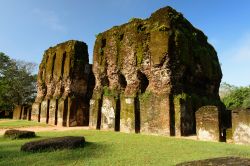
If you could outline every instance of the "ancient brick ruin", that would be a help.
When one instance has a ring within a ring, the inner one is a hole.
[[[51,124],[63,126],[67,126],[88,125],[89,121],[89,101],[93,87],[94,83],[92,82],[93,78],[91,67],[88,57],[87,46],[85,43],[78,41],[67,41],[67,42],[59,44],[46,50],[44,54],[43,59],[39,67],[38,79],[37,84],[38,88],[36,100],[32,107],[32,119],[38,120],[40,122],[45,122]]]
[[[182,14],[169,7],[158,10],[147,19],[133,19],[129,22],[120,26],[116,26],[98,35],[95,43],[94,54],[93,70],[96,80],[96,84],[91,101],[90,112],[90,126],[94,128],[100,128],[130,132],[136,132],[169,135],[188,135],[196,133],[195,120],[195,111],[205,105],[214,105],[219,107],[222,105],[218,94],[220,82],[222,77],[222,73],[216,52],[212,46],[207,42],[207,37],[199,30],[194,27],[184,18]]]
[[[93,56],[93,66],[89,64],[87,45],[83,42],[71,40],[50,48],[45,52],[39,68],[37,85],[38,89],[36,101],[32,106],[31,119],[41,122],[62,126],[74,126],[89,125],[90,128],[99,129],[115,130],[115,131],[184,136],[196,134],[198,139],[202,140],[225,141],[226,133],[231,133],[234,142],[245,143],[249,136],[243,133],[249,132],[249,111],[232,113],[233,120],[231,123],[231,112],[227,111],[220,100],[218,93],[222,74],[216,51],[207,41],[207,37],[201,31],[197,29],[179,13],[170,7],[165,7],[155,12],[147,19],[133,19],[127,23],[120,26],[116,26],[104,32],[97,35]],[[17,109],[14,115],[17,119],[22,117],[22,109]],[[233,122],[233,130],[226,130],[231,127]],[[241,134],[243,139],[237,139]]]

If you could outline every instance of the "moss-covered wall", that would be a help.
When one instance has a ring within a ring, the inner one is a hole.
[[[120,26],[116,26],[104,32],[97,35],[94,50],[93,72],[95,76],[96,83],[94,92],[102,96],[106,91],[113,92],[121,99],[120,122],[120,127],[121,131],[135,131],[137,127],[142,132],[168,134],[184,135],[195,134],[195,111],[202,106],[210,104],[220,106],[221,104],[218,93],[219,86],[222,75],[220,66],[216,52],[212,46],[207,41],[207,37],[199,30],[195,27],[179,13],[170,7],[166,7],[156,11],[147,19],[132,19],[127,23]],[[132,104],[126,104],[126,99],[131,99]],[[101,99],[93,96],[93,101]],[[92,111],[98,112],[97,108],[93,107]],[[97,117],[91,117],[96,121]],[[140,125],[136,127],[138,120]],[[133,101],[137,98],[137,102]]]
[[[121,99],[121,104],[120,121],[120,131],[127,132],[135,132],[135,113],[136,109],[135,104],[136,99],[133,97],[126,97],[122,96]]]
[[[140,95],[140,125],[141,133],[154,134],[166,135],[170,135],[170,100],[169,96],[163,95],[156,95],[151,93],[153,92],[145,92],[144,94]]]
[[[41,103],[41,107],[40,120],[38,117],[38,121],[41,120],[41,121],[56,125],[70,126],[83,125],[88,125],[89,121],[89,102],[94,86],[94,77],[90,67],[92,67],[89,63],[87,48],[87,45],[83,42],[72,40],[59,44],[46,50],[44,54],[43,59],[39,67],[37,86],[38,87],[36,101],[33,108],[33,112],[37,112],[37,105]]]

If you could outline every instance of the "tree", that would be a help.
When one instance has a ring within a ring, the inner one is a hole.
[[[0,53],[0,110],[2,110],[9,111],[13,109],[15,105],[29,104],[33,102],[35,96],[36,90],[36,75],[32,74],[33,69],[34,71],[35,64],[22,61],[18,61],[11,59],[6,55],[4,53]]]
[[[220,86],[219,93],[220,97],[223,98],[228,95],[237,88],[236,86],[229,84],[225,82],[222,82]]]
[[[226,93],[223,94],[225,95],[221,95],[222,102],[224,103],[227,108],[227,109],[231,109],[246,108],[250,108],[250,86],[244,87],[238,87],[228,84],[225,83],[221,88],[223,88],[228,87],[225,89],[227,89]]]

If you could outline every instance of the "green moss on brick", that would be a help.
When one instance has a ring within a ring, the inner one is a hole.
[[[141,100],[142,102],[145,101],[149,100],[150,98],[153,94],[151,91],[147,91],[144,93],[139,95],[140,102]]]
[[[119,95],[118,90],[112,89],[108,88],[110,87],[104,86],[103,89],[103,96],[109,96],[113,97],[118,98]]]
[[[136,54],[137,62],[137,66],[140,66],[142,64],[143,60],[143,52],[144,52],[142,44],[139,44],[137,50]]]

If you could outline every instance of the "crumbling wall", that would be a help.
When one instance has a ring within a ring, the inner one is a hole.
[[[238,110],[233,110],[232,113],[232,138],[235,143],[243,144],[247,144],[250,145],[250,109],[240,109]]]
[[[89,99],[92,94],[92,90],[94,85],[93,78],[93,74],[91,70],[91,65],[89,65],[89,61],[88,57],[87,46],[84,42],[70,40],[66,42],[59,44],[54,47],[50,47],[49,49],[45,51],[42,61],[39,67],[37,86],[38,87],[36,100],[32,107],[32,117],[36,120],[41,122],[45,122],[50,124],[64,126],[69,126],[88,125],[89,121]]]
[[[91,102],[90,113],[90,126],[97,129],[102,128],[127,132],[138,132],[169,135],[184,135],[195,134],[195,111],[203,105],[221,105],[218,93],[220,83],[222,75],[220,66],[216,52],[212,46],[207,42],[207,37],[199,30],[194,27],[179,13],[170,7],[165,7],[155,12],[147,19],[133,19],[129,22],[120,26],[116,26],[98,35],[95,43],[93,69],[96,84]]]

